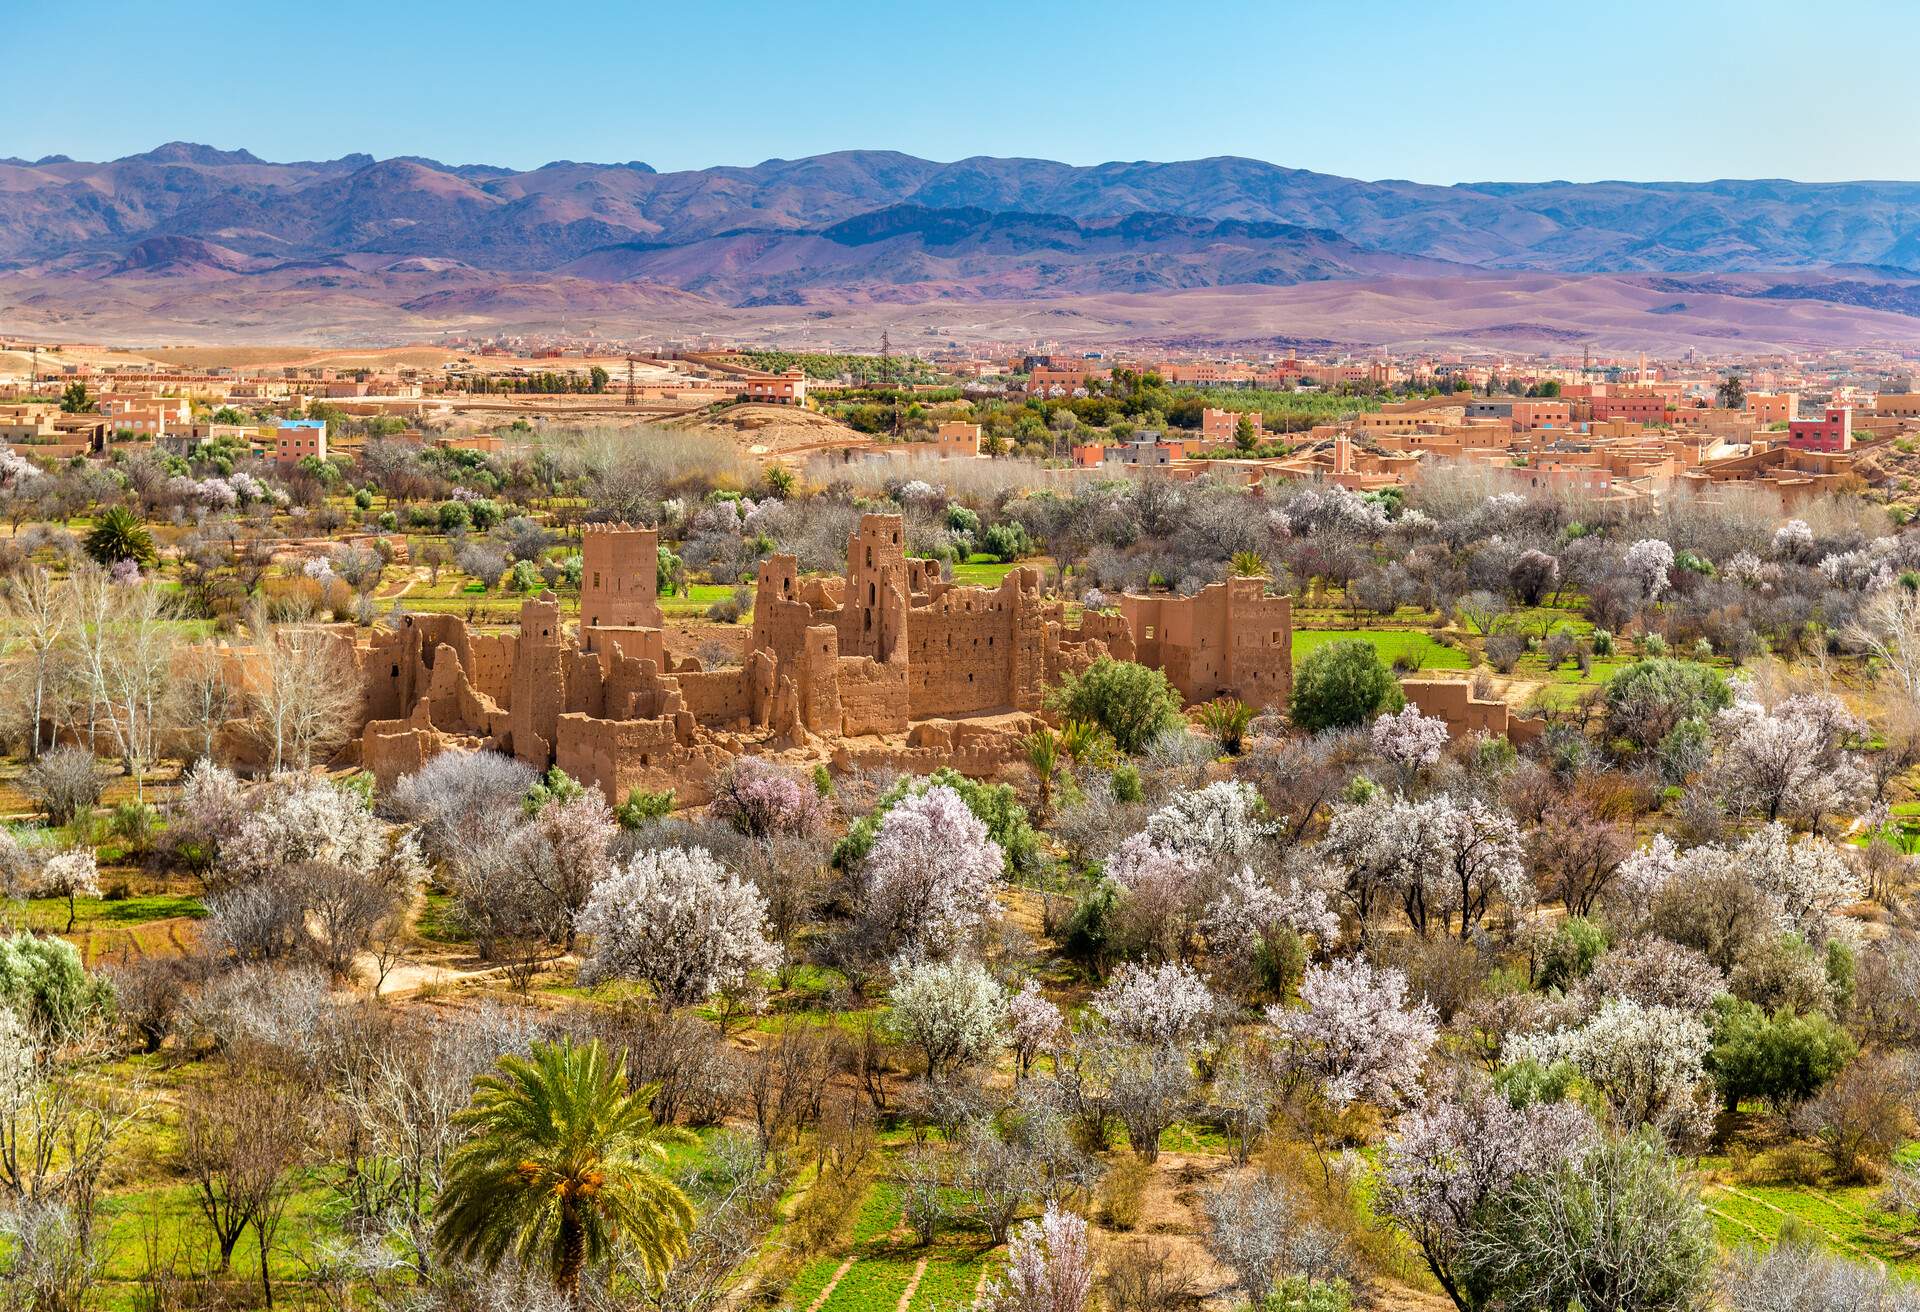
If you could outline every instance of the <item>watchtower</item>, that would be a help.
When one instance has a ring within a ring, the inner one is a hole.
[[[619,524],[587,524],[583,530],[581,608],[582,646],[586,645],[586,631],[601,627],[660,627],[663,618],[658,603],[658,530]]]

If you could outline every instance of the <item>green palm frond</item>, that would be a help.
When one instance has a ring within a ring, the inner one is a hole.
[[[450,1254],[493,1269],[510,1258],[524,1266],[545,1268],[562,1291],[574,1292],[585,1267],[605,1263],[617,1245],[631,1252],[650,1275],[660,1276],[685,1252],[693,1207],[666,1174],[668,1145],[695,1142],[685,1130],[656,1125],[649,1109],[654,1089],[628,1090],[624,1054],[610,1056],[598,1041],[582,1045],[565,1042],[534,1045],[527,1057],[504,1056],[494,1072],[476,1079],[472,1103],[456,1117],[473,1135],[454,1153],[436,1209],[439,1242]]]

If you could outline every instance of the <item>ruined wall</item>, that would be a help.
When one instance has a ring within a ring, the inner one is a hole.
[[[700,805],[712,799],[715,778],[733,760],[730,754],[713,745],[695,742],[689,716],[619,721],[569,714],[558,717],[556,763],[572,777],[599,788],[610,805],[617,805],[635,788],[653,792],[673,790],[680,805]]]
[[[1506,701],[1473,697],[1471,684],[1464,680],[1434,679],[1406,679],[1400,683],[1405,696],[1424,715],[1443,720],[1455,740],[1475,735],[1506,736],[1517,746],[1523,746],[1544,732],[1544,718],[1518,716]]]
[[[817,590],[804,589],[798,576],[797,558],[792,555],[775,555],[762,561],[758,569],[753,622],[747,648],[748,652],[764,650],[772,653],[778,665],[785,666],[795,661],[806,646],[808,628],[821,623],[820,608],[806,595],[811,590],[817,598]]]
[[[1045,693],[1047,630],[1039,599],[1038,575],[1029,569],[1011,571],[996,590],[934,584],[929,602],[908,611],[907,638],[911,716],[916,719],[1010,709],[1037,710]]]
[[[837,656],[835,664],[835,684],[840,705],[841,732],[848,736],[904,733],[910,722],[910,701],[907,678],[908,668],[904,662],[883,663],[859,656]]]
[[[682,696],[685,709],[692,714],[697,722],[705,726],[722,725],[744,727],[753,721],[754,703],[747,673],[742,667],[715,671],[681,672],[673,676]]]

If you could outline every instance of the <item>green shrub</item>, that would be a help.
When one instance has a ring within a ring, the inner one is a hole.
[[[1634,662],[1618,671],[1608,682],[1604,699],[1606,736],[1643,751],[1655,748],[1681,723],[1693,718],[1707,723],[1715,713],[1731,705],[1732,694],[1723,675],[1700,664],[1663,657],[1655,657]]]
[[[91,1014],[105,1009],[111,1002],[111,991],[105,983],[89,978],[74,944],[55,936],[38,936],[23,930],[0,940],[0,1004],[12,1008],[26,1023],[60,1041],[74,1034]]]
[[[158,812],[150,805],[132,800],[115,805],[109,818],[109,833],[130,852],[143,853],[150,848],[157,826]]]
[[[507,584],[512,591],[523,593],[535,592],[544,586],[544,579],[538,566],[531,560],[521,560],[514,563],[508,573]]]
[[[1032,545],[1024,525],[1015,520],[994,524],[987,528],[982,543],[984,551],[1004,564],[1016,561],[1031,551]]]
[[[1290,701],[1290,716],[1295,726],[1309,732],[1361,725],[1383,712],[1395,712],[1405,703],[1398,685],[1373,644],[1355,639],[1329,643],[1313,651],[1297,670]]]
[[[1181,727],[1181,699],[1162,671],[1134,663],[1100,656],[1082,674],[1069,674],[1050,696],[1050,704],[1071,720],[1087,721],[1105,729],[1121,752],[1138,752],[1161,733]]]
[[[534,784],[523,797],[523,806],[528,816],[537,815],[548,803],[569,801],[585,794],[585,787],[556,765],[550,768],[540,781]]]
[[[623,829],[638,830],[655,821],[666,818],[674,810],[675,791],[671,789],[658,792],[649,792],[636,788],[631,790],[624,801],[614,809],[614,818]]]
[[[1571,917],[1558,926],[1542,955],[1540,982],[1542,989],[1566,990],[1589,973],[1608,944],[1607,936],[1600,927],[1582,917]]]
[[[1769,1015],[1754,1003],[1722,996],[1714,1005],[1709,1064],[1729,1112],[1744,1098],[1760,1098],[1776,1108],[1792,1105],[1813,1095],[1839,1072],[1856,1050],[1853,1040],[1829,1018],[1818,1014],[1798,1015],[1784,1009]]]

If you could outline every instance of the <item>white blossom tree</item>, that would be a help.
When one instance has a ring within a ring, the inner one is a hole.
[[[1869,729],[1836,696],[1821,693],[1792,696],[1770,708],[1745,697],[1717,716],[1714,724],[1720,743],[1719,780],[1737,809],[1772,822],[1787,817],[1805,820],[1816,830],[1821,817],[1858,808],[1872,793],[1872,780],[1855,755],[1843,748],[1848,741],[1865,737]]]
[[[1145,832],[1150,841],[1201,867],[1225,874],[1258,861],[1266,845],[1278,835],[1279,827],[1265,818],[1261,796],[1248,784],[1236,781],[1218,781],[1199,789],[1178,793],[1149,817]]]
[[[581,975],[586,979],[627,978],[647,982],[664,1008],[697,1004],[745,985],[754,974],[775,969],[782,954],[769,937],[766,902],[757,889],[727,871],[703,848],[670,848],[637,854],[626,866],[597,883],[577,919],[578,931],[592,941]]]
[[[66,932],[72,933],[76,920],[76,897],[100,897],[99,873],[94,851],[88,847],[77,847],[51,855],[41,866],[37,882],[40,896],[62,898],[67,902],[68,916]]]
[[[1286,1086],[1312,1085],[1337,1109],[1363,1098],[1389,1108],[1403,1104],[1414,1095],[1437,1032],[1437,1015],[1429,1002],[1408,1003],[1406,975],[1394,968],[1375,968],[1360,957],[1351,957],[1308,967],[1300,987],[1301,1007],[1267,1007],[1266,1016],[1275,1033],[1272,1054],[1276,1074]]]
[[[1124,962],[1092,999],[1092,1007],[1116,1034],[1131,1042],[1184,1047],[1200,1038],[1212,1024],[1219,1004],[1203,979],[1184,963],[1167,962],[1151,969]]]
[[[1424,715],[1415,704],[1407,703],[1398,714],[1382,714],[1375,719],[1370,730],[1370,740],[1375,753],[1396,768],[1400,778],[1400,792],[1408,792],[1421,769],[1439,761],[1450,742],[1450,733],[1445,720]]]
[[[977,932],[996,906],[995,892],[1003,867],[1003,852],[955,790],[938,785],[908,796],[887,811],[864,864],[863,918],[886,944],[915,958],[948,956]]]
[[[1508,1041],[1506,1054],[1510,1060],[1530,1060],[1547,1067],[1560,1060],[1570,1063],[1605,1100],[1614,1117],[1625,1127],[1651,1126],[1675,1137],[1696,1133],[1711,1097],[1711,1084],[1704,1067],[1709,1035],[1702,1017],[1668,1006],[1644,1005],[1622,996],[1608,999],[1584,1025],[1550,1032],[1516,1036]]]
[[[1664,834],[1656,833],[1646,846],[1637,849],[1623,861],[1616,872],[1612,888],[1615,899],[1630,911],[1631,923],[1642,923],[1650,914],[1655,901],[1679,869],[1680,855],[1672,840]]]
[[[1256,984],[1262,951],[1268,949],[1283,930],[1314,939],[1324,949],[1338,942],[1340,921],[1331,905],[1326,869],[1309,865],[1307,871],[1322,877],[1317,881],[1296,872],[1279,887],[1247,867],[1227,881],[1201,918],[1200,929],[1223,977],[1246,989]]]
[[[1770,899],[1783,928],[1821,942],[1834,931],[1838,911],[1866,895],[1858,870],[1841,848],[1817,836],[1795,842],[1785,826],[1775,822],[1753,832],[1725,857]],[[1688,858],[1694,858],[1704,850],[1695,849]],[[1712,854],[1699,859],[1713,861]]]
[[[1920,594],[1901,587],[1887,587],[1873,595],[1845,631],[1848,640],[1874,658],[1910,706],[1920,706]]]
[[[412,851],[411,835],[396,842],[360,793],[322,778],[303,775],[282,775],[246,794],[244,814],[233,831],[220,845],[219,869],[228,880],[250,880],[307,862],[324,862],[366,874],[394,858],[400,842]],[[209,797],[215,777],[209,776]]]
[[[1623,559],[1623,568],[1643,598],[1649,601],[1657,601],[1669,587],[1669,574],[1675,563],[1675,553],[1668,543],[1659,539],[1641,539],[1628,548]]]
[[[1040,1219],[1023,1223],[1010,1235],[1007,1272],[985,1288],[975,1306],[983,1312],[1084,1312],[1093,1287],[1093,1267],[1086,1219],[1049,1201]]]
[[[1458,913],[1463,940],[1486,913],[1496,892],[1512,903],[1525,903],[1531,896],[1518,826],[1510,815],[1476,797],[1459,798],[1444,794],[1418,801],[1380,797],[1336,811],[1321,852],[1348,873],[1348,894],[1363,922],[1381,893],[1399,896],[1410,924],[1423,935]]]
[[[897,964],[895,982],[889,993],[888,1028],[900,1038],[923,1052],[930,1079],[938,1080],[946,1070],[983,1058],[999,1047],[1005,1035],[1008,1002],[1006,992],[978,962],[967,960],[946,961],[903,961]]]

